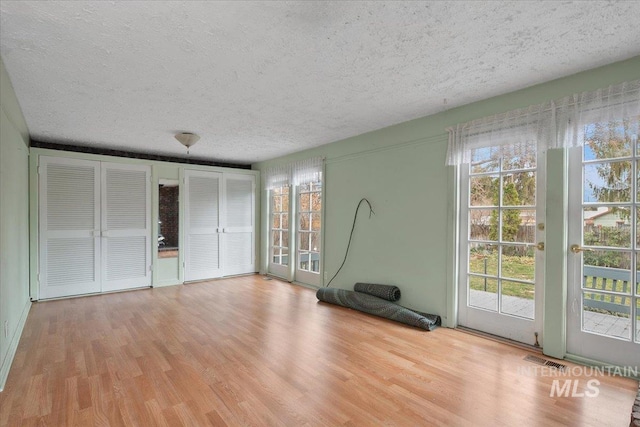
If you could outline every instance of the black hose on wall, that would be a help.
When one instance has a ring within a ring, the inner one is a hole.
[[[316,294],[317,298],[321,301],[338,305],[396,321],[430,331],[441,324],[440,316],[428,314],[420,314],[391,302],[368,294],[340,289],[326,288],[319,288]]]
[[[390,301],[394,302],[399,300],[401,296],[401,290],[396,286],[379,284],[361,283],[356,283],[354,286],[354,291],[367,294]]]

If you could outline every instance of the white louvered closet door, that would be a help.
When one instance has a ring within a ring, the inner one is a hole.
[[[239,174],[224,173],[224,203],[223,254],[224,276],[231,275],[256,272],[255,261],[254,215],[255,211],[255,176]]]
[[[208,279],[222,276],[222,271],[220,247],[220,199],[222,191],[222,173],[185,170],[185,234],[186,238],[185,259],[185,281],[191,281]]]
[[[145,166],[102,163],[102,288],[103,292],[151,286],[151,227],[150,166]]]
[[[39,299],[51,298],[100,292],[100,197],[100,162],[53,158],[42,156],[40,160],[39,175],[39,211],[40,260],[39,271]]]

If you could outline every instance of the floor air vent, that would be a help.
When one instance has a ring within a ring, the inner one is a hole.
[[[557,369],[563,371],[566,367],[567,366],[556,362],[550,361],[540,357],[532,355],[527,355],[524,359],[524,360],[543,366],[549,366]]]
[[[566,367],[567,366],[556,362],[550,361],[546,361],[545,366],[548,366],[553,367],[561,371],[564,371]]]

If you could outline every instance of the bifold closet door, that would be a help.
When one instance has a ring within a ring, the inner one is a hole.
[[[150,195],[150,167],[42,156],[39,164],[40,196],[39,216],[40,238],[39,298],[44,299],[151,286],[150,261],[151,256]]]
[[[185,170],[185,234],[186,238],[185,253],[185,281],[203,280],[222,276],[220,226],[220,202],[222,191],[222,173]]]
[[[39,169],[39,238],[40,242],[39,291],[39,299],[52,298],[100,292],[100,162],[46,157],[41,157]]]
[[[151,286],[151,250],[150,167],[145,166],[102,163],[102,190],[101,194],[102,204],[102,292]]]
[[[239,174],[224,173],[224,200],[223,256],[224,276],[230,275],[252,273],[256,271],[255,264],[255,237],[254,233],[255,193],[255,176]]]

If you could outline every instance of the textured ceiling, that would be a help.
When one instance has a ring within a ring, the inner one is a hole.
[[[36,2],[0,1],[0,53],[11,78],[34,140],[182,156],[186,153],[172,135],[180,130],[198,133],[202,138],[191,150],[191,157],[243,163],[265,160],[441,111],[451,108],[640,54],[640,2],[467,1],[413,2],[240,2],[98,1]]]

